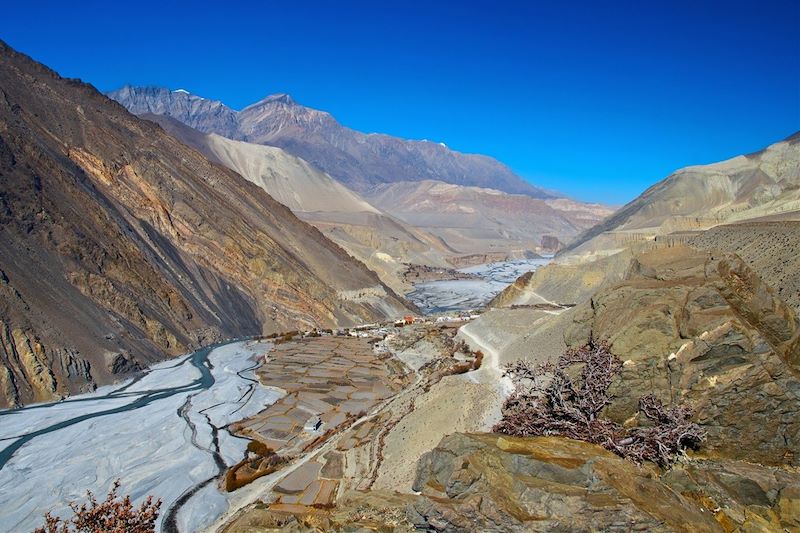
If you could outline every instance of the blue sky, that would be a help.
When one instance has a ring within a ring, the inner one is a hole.
[[[3,7],[0,38],[66,76],[81,78],[105,92],[127,83],[183,88],[240,109],[270,93],[287,92],[302,104],[332,112],[343,124],[360,130],[442,142],[457,150],[492,155],[532,182],[583,199],[622,204],[679,167],[707,163],[759,149],[800,129],[800,1],[499,2],[243,2],[162,2],[13,2]]]

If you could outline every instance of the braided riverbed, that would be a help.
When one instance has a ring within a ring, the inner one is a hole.
[[[70,397],[62,402],[32,405],[21,409],[0,411],[0,531],[30,531],[42,524],[42,514],[48,510],[58,515],[65,515],[70,501],[83,500],[87,489],[102,497],[116,478],[121,480],[121,491],[138,501],[151,494],[163,499],[162,512],[157,527],[166,530],[195,531],[210,523],[228,508],[227,495],[218,490],[216,480],[225,467],[243,459],[247,440],[234,437],[225,429],[230,423],[252,416],[280,398],[283,393],[259,385],[253,373],[258,357],[272,347],[268,342],[240,341],[205,348],[184,356],[155,365],[138,377],[122,383],[103,387],[92,393]],[[193,499],[202,499],[202,505],[189,504]]]

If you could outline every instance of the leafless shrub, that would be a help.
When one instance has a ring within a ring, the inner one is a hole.
[[[624,428],[619,424],[600,416],[602,411],[613,399],[607,391],[622,367],[620,360],[603,344],[598,343],[567,351],[554,363],[536,365],[520,360],[506,365],[505,374],[511,377],[515,385],[515,391],[504,404],[501,421],[494,427],[494,431],[519,436],[558,435],[597,444],[637,463],[651,461],[663,466],[669,465],[687,448],[697,447],[706,436],[700,427],[690,421],[692,413],[688,406],[667,408],[653,395],[641,397],[639,404],[640,412],[652,423],[645,427]]]
[[[34,533],[96,533],[100,532],[115,533],[155,533],[155,523],[159,515],[161,500],[155,500],[150,496],[136,509],[128,495],[118,499],[117,493],[120,482],[116,480],[106,498],[103,502],[98,502],[91,490],[87,492],[88,503],[69,503],[74,515],[71,519],[67,520],[52,516],[49,512],[45,514],[45,527],[36,529]]]

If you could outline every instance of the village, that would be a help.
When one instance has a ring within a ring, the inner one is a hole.
[[[234,502],[256,490],[260,495],[259,503],[240,516],[235,515],[236,503],[231,507],[237,528],[256,523],[278,523],[292,515],[325,514],[339,498],[352,489],[364,490],[387,482],[384,460],[396,461],[411,450],[405,441],[406,424],[428,423],[414,414],[418,402],[427,402],[430,395],[439,396],[441,383],[449,376],[456,378],[481,368],[483,356],[457,337],[460,327],[479,316],[479,312],[472,310],[431,316],[408,315],[396,320],[333,330],[314,330],[276,334],[265,339],[274,345],[260,357],[260,364],[255,373],[261,386],[286,394],[259,413],[232,424],[226,428],[231,434],[251,440],[245,459],[228,469],[222,485]],[[238,490],[247,485],[253,485],[247,492]]]

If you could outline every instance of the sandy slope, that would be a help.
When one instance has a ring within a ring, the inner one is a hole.
[[[493,353],[497,354],[497,364],[501,366],[518,358],[535,359],[541,361],[552,358],[562,353],[565,348],[563,337],[563,329],[568,320],[569,310],[561,312],[526,308],[511,309],[503,308],[489,310],[461,329],[460,334],[465,340],[488,355]]]
[[[374,488],[410,492],[415,474],[417,462],[420,456],[434,448],[444,436],[456,432],[474,432],[490,430],[491,423],[487,423],[486,411],[489,404],[486,399],[494,394],[492,387],[485,384],[472,382],[467,375],[446,377],[431,387],[429,391],[415,398],[415,409],[403,418],[386,436],[383,452],[384,459]]]
[[[290,154],[279,148],[231,140],[215,134],[211,134],[206,137],[205,144],[209,152],[220,162],[266,190],[274,198],[296,212],[339,212],[356,213],[360,212],[379,213],[378,209],[334,179],[304,160]]]
[[[699,231],[721,224],[779,214],[783,214],[796,220],[800,219],[800,134],[796,134],[755,153],[739,156],[715,164],[685,167],[655,184],[604,221],[584,233],[568,247],[574,255],[586,254],[606,248],[624,247],[632,242],[681,231]]]
[[[522,195],[505,193],[496,189],[458,185],[432,180],[409,182],[401,182],[379,185],[366,192],[365,196],[372,204],[409,224],[437,235],[463,253],[485,253],[489,251],[505,252],[522,258],[526,251],[540,251],[544,237],[566,242],[612,213],[610,209],[602,205],[581,203],[566,199],[548,200]]]

